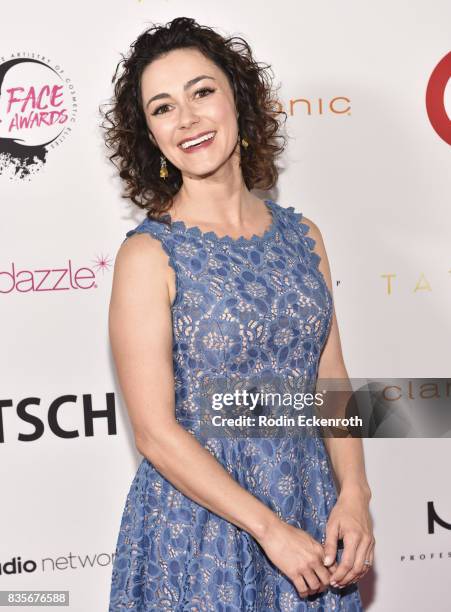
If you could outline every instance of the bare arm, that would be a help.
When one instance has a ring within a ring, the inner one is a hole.
[[[337,568],[333,571],[330,582],[333,586],[342,587],[363,577],[368,570],[369,565],[364,564],[373,562],[375,542],[372,521],[369,511],[371,492],[366,476],[362,440],[358,438],[346,437],[325,437],[324,441],[340,488],[338,499],[329,516],[326,528],[326,540],[324,548],[326,553],[325,564],[329,565],[336,557],[338,539],[343,539],[344,547],[342,558]],[[349,380],[342,353],[338,327],[334,308],[330,332],[320,358],[317,378]],[[320,257],[319,268],[331,293],[332,287],[330,268],[322,237],[318,228],[310,219],[302,218],[310,228],[309,235],[316,241],[315,250]]]
[[[370,500],[371,494],[365,471],[363,448],[361,438],[355,438],[325,437],[324,441],[330,457],[341,491],[348,489],[358,490]],[[337,320],[334,307],[331,327],[329,335],[321,355],[318,371],[318,378],[333,379],[349,379],[343,357]],[[318,227],[312,220],[303,217],[302,221],[310,226],[309,235],[316,241],[315,250],[320,257],[319,268],[332,295],[333,292],[330,267],[322,236]]]
[[[257,541],[261,540],[269,528],[280,521],[273,511],[237,483],[209,451],[204,448],[193,435],[180,426],[175,418],[173,369],[172,362],[172,323],[167,279],[168,259],[159,241],[148,234],[135,234],[122,244],[116,258],[109,315],[109,335],[119,381],[134,431],[136,447],[153,465],[157,470],[179,490],[199,504],[250,533]]]

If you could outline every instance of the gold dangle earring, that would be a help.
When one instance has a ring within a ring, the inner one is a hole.
[[[247,140],[243,137],[242,139],[241,136],[239,129],[238,131],[238,142],[246,149],[248,148],[249,144]]]
[[[168,171],[165,158],[162,154],[160,157],[160,178],[166,179],[168,176]]]

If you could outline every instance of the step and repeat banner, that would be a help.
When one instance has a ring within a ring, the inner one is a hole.
[[[115,66],[139,34],[154,23],[164,24],[177,16],[189,16],[225,35],[240,35],[248,41],[257,60],[271,64],[281,107],[287,114],[288,143],[277,188],[270,194],[255,193],[303,213],[320,227],[331,264],[336,310],[346,364],[350,377],[403,377],[407,384],[400,391],[407,399],[422,391],[414,386],[417,378],[449,377],[451,365],[451,80],[451,4],[446,0],[363,3],[357,0],[317,3],[289,0],[278,5],[231,0],[226,3],[160,0],[101,0],[89,3],[26,2],[2,4],[0,51],[0,294],[1,322],[0,461],[2,502],[0,506],[0,590],[62,590],[70,592],[70,609],[76,612],[107,610],[113,555],[125,498],[141,457],[135,449],[133,435],[117,382],[108,339],[108,311],[115,255],[127,231],[137,225],[145,214],[121,197],[122,185],[104,147],[99,106],[110,99]],[[446,436],[423,439],[364,439],[367,472],[373,494],[371,505],[377,543],[374,567],[360,584],[365,608],[374,612],[448,611],[451,592],[448,579],[451,566],[451,492],[449,488],[450,441]]]

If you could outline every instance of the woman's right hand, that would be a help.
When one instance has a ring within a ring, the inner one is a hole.
[[[292,581],[301,597],[305,597],[309,595],[324,591],[329,585],[330,577],[337,566],[336,561],[332,566],[326,567],[323,562],[325,554],[323,546],[308,533],[304,530],[293,526],[277,518],[266,531],[264,535],[257,540],[270,560]]]

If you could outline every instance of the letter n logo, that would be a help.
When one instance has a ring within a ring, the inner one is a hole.
[[[446,522],[440,517],[438,515],[434,507],[434,503],[430,500],[428,503],[428,533],[433,535],[434,531],[434,523],[438,523],[441,526],[446,529],[451,530],[451,524]]]

